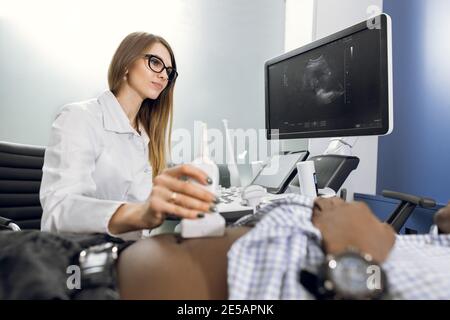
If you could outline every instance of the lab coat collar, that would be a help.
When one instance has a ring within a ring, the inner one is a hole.
[[[107,130],[119,133],[137,133],[130,125],[128,117],[119,103],[117,99],[111,91],[107,90],[102,94],[98,98],[99,102],[102,107],[103,111],[103,120],[104,128]]]
[[[107,130],[119,133],[129,133],[138,135],[137,131],[129,124],[129,120],[120,104],[117,99],[111,91],[107,90],[101,95],[100,95],[98,99],[103,110],[103,121],[105,130]],[[140,132],[145,144],[148,144],[150,140],[142,124],[143,123],[139,123]]]

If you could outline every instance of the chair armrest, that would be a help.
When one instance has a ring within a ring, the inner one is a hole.
[[[0,216],[0,230],[6,229],[14,231],[19,231],[21,230],[19,226],[16,224],[10,219],[5,218]]]
[[[393,191],[387,190],[383,190],[381,194],[385,197],[390,198],[402,201],[406,201],[416,205],[418,205],[423,208],[431,208],[436,206],[436,202],[434,199],[412,195],[404,193]]]
[[[423,208],[431,208],[436,206],[436,201],[430,198],[422,197],[417,196],[404,193],[387,190],[383,190],[381,194],[385,197],[395,199],[401,201],[395,210],[391,215],[386,221],[386,223],[390,224],[398,234],[412,213],[416,206],[419,206]]]

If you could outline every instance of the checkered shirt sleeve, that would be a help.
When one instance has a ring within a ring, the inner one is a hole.
[[[228,253],[228,278],[229,298],[258,300],[271,299],[313,299],[311,295],[298,281],[299,272],[304,269],[315,273],[325,258],[321,246],[321,235],[311,222],[312,210],[314,199],[298,195],[292,195],[266,206],[256,214],[264,216],[251,231],[234,243]],[[394,299],[450,299],[450,235],[402,235],[397,237],[395,245],[383,266],[388,278],[390,297]]]

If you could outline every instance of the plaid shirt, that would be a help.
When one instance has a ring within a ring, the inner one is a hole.
[[[256,218],[264,217],[251,231],[234,243],[228,253],[228,283],[230,299],[312,299],[311,294],[298,282],[298,273],[303,269],[316,273],[325,258],[321,246],[321,233],[311,222],[313,199],[298,195],[293,195],[268,205],[258,212]],[[450,235],[403,235],[397,236],[396,242],[387,259],[382,266],[388,277],[389,293],[393,299],[450,299]],[[237,225],[246,223],[238,221]]]

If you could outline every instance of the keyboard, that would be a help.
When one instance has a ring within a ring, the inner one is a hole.
[[[241,196],[242,191],[243,187],[237,187],[223,188],[223,187],[218,191],[218,195],[221,202],[217,206],[218,212],[225,218],[227,222],[232,222],[236,221],[242,217],[246,215],[255,213],[253,207],[246,205],[244,201]],[[275,200],[285,198],[290,194],[275,194],[267,193],[267,196],[265,196],[259,206],[260,207],[270,203]]]
[[[222,204],[228,204],[232,203],[236,201],[240,201],[241,197],[242,188],[240,187],[233,187],[227,188],[221,187],[221,188],[218,195],[220,199]]]
[[[216,193],[219,198],[221,202],[217,205],[217,209],[219,213],[223,216],[228,224],[232,223],[238,220],[242,217],[246,215],[255,213],[253,207],[246,205],[241,197],[242,187],[235,187],[225,188],[221,187]],[[260,206],[267,204],[274,200],[281,199],[287,196],[289,194],[272,194],[268,193],[264,199]],[[180,220],[176,216],[170,215],[166,218],[169,220]]]
[[[241,197],[242,187],[236,187],[224,188],[222,187],[216,191],[216,195],[220,198],[220,203],[216,205],[218,211],[226,220],[227,224],[232,223],[238,220],[242,217],[246,215],[255,213],[253,207],[248,206],[243,204],[243,201]],[[167,218],[169,220],[181,220],[176,216],[172,215],[168,215]]]
[[[230,223],[236,221],[242,217],[246,215],[254,213],[254,209],[251,207],[244,204],[241,196],[242,188],[238,187],[222,188],[218,191],[218,195],[221,202],[217,206],[218,212],[224,217],[226,221]]]

